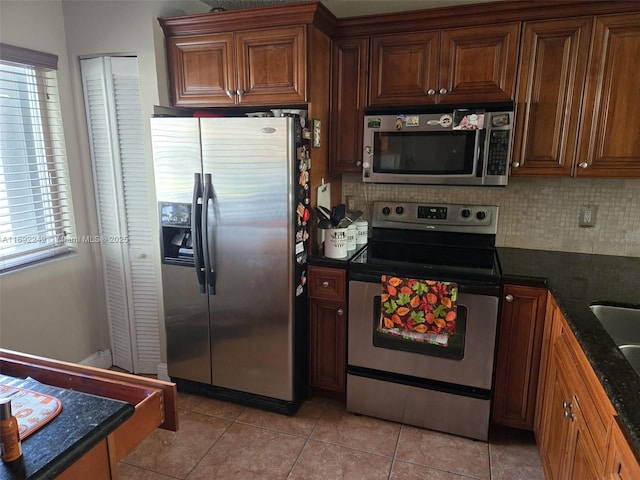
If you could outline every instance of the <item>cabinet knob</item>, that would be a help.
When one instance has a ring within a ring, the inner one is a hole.
[[[356,164],[357,167],[359,167],[363,164],[362,163],[361,161],[357,161]]]
[[[328,288],[329,286],[329,282],[327,281],[323,281],[321,285],[323,286],[321,287]]]
[[[508,302],[512,302],[513,300],[513,296],[510,294],[508,294],[505,296],[505,300]]]
[[[338,315],[341,316],[345,313],[344,312],[343,309],[338,309],[337,312]]]
[[[245,95],[246,93],[247,92],[242,89],[237,89],[236,92],[239,97],[241,97]]]
[[[228,89],[224,92],[227,94],[229,98],[233,98],[235,96],[235,92],[233,90],[229,89]]]
[[[585,169],[588,167],[588,163],[586,162],[580,162],[578,165],[578,167]]]
[[[516,161],[517,162],[512,162],[511,166],[514,168],[518,168],[520,165],[520,163]]]
[[[447,94],[448,92],[449,91],[445,88],[441,88],[439,91],[440,94],[443,95]]]
[[[434,89],[429,89],[427,92],[428,95],[434,95],[436,94],[436,90]]]

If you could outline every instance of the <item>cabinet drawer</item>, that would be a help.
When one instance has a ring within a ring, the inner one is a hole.
[[[309,296],[313,298],[341,301],[345,301],[346,281],[346,270],[338,268],[332,268],[309,266]]]

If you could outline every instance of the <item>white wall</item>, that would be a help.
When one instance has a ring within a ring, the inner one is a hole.
[[[79,361],[94,352],[108,347],[108,335],[105,320],[103,295],[96,281],[95,260],[92,246],[80,244],[78,255],[9,273],[0,276],[0,347],[72,361]],[[58,77],[73,200],[76,231],[79,235],[95,233],[95,226],[91,219],[92,197],[88,158],[80,153],[77,132],[78,120],[74,112],[71,83],[64,30],[63,8],[60,1],[24,1],[0,0],[0,41],[6,43],[55,54],[59,57]]]
[[[97,235],[97,230],[91,165],[84,113],[78,58],[84,56],[127,53],[138,55],[144,115],[148,119],[155,104],[168,105],[163,36],[156,17],[206,12],[209,7],[201,2],[183,0],[129,1],[74,0],[0,0],[0,42],[56,54],[60,58],[58,75],[77,235]],[[98,246],[94,244],[79,244],[79,255],[0,276],[0,347],[71,361],[79,361],[100,350],[110,348]],[[151,163],[150,136],[147,131],[146,150]]]

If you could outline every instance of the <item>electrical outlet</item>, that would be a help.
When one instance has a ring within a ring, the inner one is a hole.
[[[594,227],[595,225],[597,209],[597,206],[583,206],[580,213],[579,224],[580,227]]]
[[[355,202],[355,196],[351,195],[346,195],[345,198],[346,207],[347,211],[352,212],[356,210]]]

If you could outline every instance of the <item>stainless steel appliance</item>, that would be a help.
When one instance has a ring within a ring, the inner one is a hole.
[[[365,250],[352,260],[349,267],[349,300],[347,406],[349,411],[483,440],[487,440],[489,420],[500,284],[500,269],[495,250],[498,207],[488,206],[374,202],[371,237]],[[456,333],[449,336],[448,346],[416,341],[400,337],[388,338],[379,332],[382,275],[391,275],[403,278],[458,283]]]
[[[308,142],[302,138],[299,118],[151,118],[151,124],[157,199],[161,223],[162,273],[167,349],[168,373],[180,388],[284,413],[294,413],[305,393],[305,351],[307,299],[306,274],[308,202]]]
[[[506,186],[508,179],[508,167],[511,154],[512,133],[514,114],[512,104],[500,104],[473,108],[435,107],[419,113],[411,113],[401,110],[393,113],[371,114],[364,116],[364,126],[362,176],[364,182],[379,183],[491,186]]]

